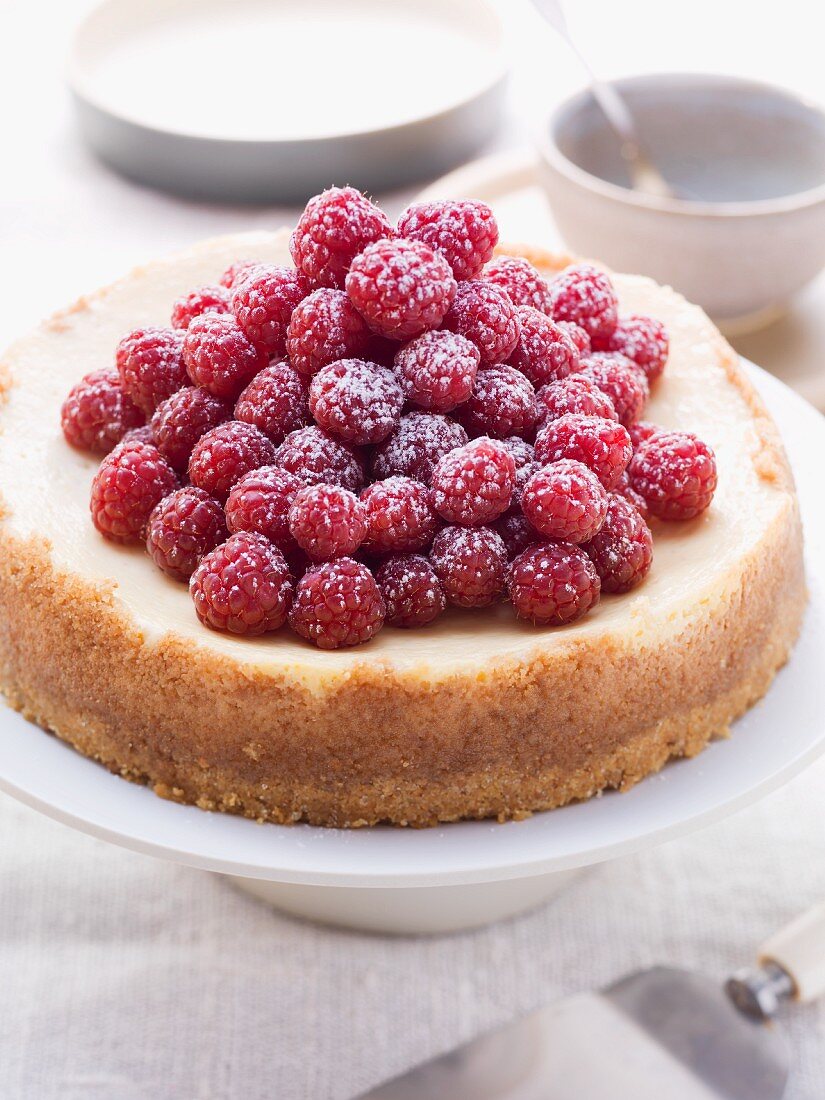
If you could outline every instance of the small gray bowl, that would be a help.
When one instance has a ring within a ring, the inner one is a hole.
[[[825,112],[782,89],[735,77],[693,74],[660,74],[616,81],[636,120],[645,149],[681,197],[661,198],[632,191],[614,134],[589,92],[581,93],[559,105],[539,139],[541,179],[561,233],[573,251],[600,259],[615,269],[643,273],[671,285],[702,306],[730,335],[758,328],[781,313],[794,293],[811,281],[825,265]]]

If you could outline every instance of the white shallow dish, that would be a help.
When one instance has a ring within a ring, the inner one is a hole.
[[[252,893],[293,912],[334,923],[391,932],[441,932],[483,923],[522,910],[558,892],[583,868],[667,841],[736,811],[786,782],[825,751],[825,514],[821,506],[821,472],[825,465],[825,420],[792,391],[750,363],[747,370],[765,398],[783,434],[797,480],[805,530],[810,602],[799,644],[765,698],[736,723],[732,738],[714,743],[695,759],[674,762],[627,793],[614,793],[508,824],[465,822],[421,831],[382,827],[350,831],[300,825],[281,827],[165,802],[146,789],[121,780],[7,709],[0,710],[0,788],[65,824],[133,850],[231,876]]]

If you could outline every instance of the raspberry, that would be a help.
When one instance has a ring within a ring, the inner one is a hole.
[[[372,553],[409,553],[426,549],[430,545],[439,525],[437,518],[431,506],[429,490],[421,483],[405,477],[391,477],[386,480],[375,482],[362,491],[361,498],[366,514],[367,532],[363,548]]]
[[[231,305],[235,320],[251,344],[272,356],[285,354],[287,330],[293,310],[308,294],[311,288],[307,279],[294,269],[283,266],[260,266],[247,274],[233,289]]]
[[[143,424],[126,432],[122,438],[121,442],[137,442],[155,445],[154,436],[150,422],[149,424]]]
[[[171,322],[173,328],[185,330],[194,318],[206,312],[229,313],[229,294],[226,288],[222,286],[204,286],[177,299],[172,307]]]
[[[334,435],[353,445],[365,445],[379,442],[387,437],[397,426],[403,405],[403,393],[393,373],[386,368],[357,359],[339,360],[324,367],[312,378],[309,393],[309,407],[319,425]]]
[[[717,471],[714,453],[707,445],[693,434],[684,432],[660,432],[643,443],[634,455],[628,470],[632,486],[645,500],[651,513],[658,518],[666,520],[685,520],[695,518],[709,506],[717,486]]]
[[[511,366],[501,365],[479,370],[472,395],[460,408],[457,414],[470,436],[486,435],[498,439],[516,435],[523,437],[531,435],[538,418],[538,408],[534,388],[525,376]]]
[[[612,402],[606,393],[602,391],[593,379],[582,375],[573,375],[559,381],[550,383],[538,390],[536,396],[539,410],[540,422],[542,426],[568,413],[573,413],[610,419],[618,419]]]
[[[252,470],[240,478],[229,493],[225,509],[227,526],[230,532],[249,531],[263,535],[287,556],[292,556],[297,548],[289,528],[289,509],[298,492],[303,488],[303,482],[295,475],[277,466],[267,465]]]
[[[471,280],[458,284],[452,304],[444,319],[444,327],[465,337],[478,348],[482,366],[488,366],[505,362],[514,352],[519,338],[520,326],[517,310],[504,290],[489,282],[481,280]]]
[[[232,414],[231,405],[201,388],[188,386],[175,393],[160,405],[153,416],[151,424],[154,442],[163,456],[178,473],[186,471],[194,446],[204,434],[230,418]]]
[[[500,256],[487,266],[483,274],[483,279],[504,290],[515,306],[528,306],[550,315],[550,292],[546,281],[532,264],[520,257]]]
[[[287,361],[272,363],[257,374],[240,395],[235,406],[235,419],[254,425],[277,445],[281,443],[289,433],[306,425],[310,420],[307,387],[305,381]]]
[[[232,316],[214,313],[207,313],[195,318],[186,330],[183,346],[183,356],[190,379],[218,397],[234,400],[254,376],[267,365],[268,357],[265,351],[257,348],[249,341]]]
[[[295,496],[289,508],[289,530],[297,543],[314,561],[323,561],[351,555],[359,548],[367,532],[367,519],[364,507],[354,494],[340,486],[320,483],[315,485],[302,487]]]
[[[147,522],[155,506],[178,485],[176,475],[154,446],[138,442],[122,442],[104,458],[92,482],[90,505],[93,523],[100,533],[112,541],[126,543],[140,541]]]
[[[222,275],[220,281],[220,285],[231,290],[235,289],[238,284],[255,270],[262,266],[261,261],[247,260],[234,262]]]
[[[275,460],[275,448],[269,439],[254,426],[235,420],[230,420],[206,432],[193,448],[188,467],[189,478],[192,483],[220,500],[226,500],[232,487],[249,471],[271,463]]]
[[[416,555],[390,557],[377,570],[375,578],[386,604],[386,621],[389,625],[408,629],[422,627],[433,621],[446,609],[446,598],[431,563],[426,558]]]
[[[614,494],[620,496],[634,506],[646,523],[649,516],[649,509],[646,501],[632,486],[628,473],[625,471],[613,491]]]
[[[501,537],[505,545],[508,561],[511,561],[529,546],[541,540],[541,537],[519,509],[513,508],[495,522],[494,529]]]
[[[369,328],[344,291],[322,287],[313,292],[297,305],[291,316],[287,331],[286,347],[292,365],[304,375],[313,375],[324,366],[336,360],[366,356],[370,341]]]
[[[608,495],[595,474],[580,462],[568,459],[562,459],[552,464],[539,469],[529,479],[523,490],[521,504],[524,515],[535,528],[547,538],[573,543],[586,543],[595,536],[604,522],[608,504]]]
[[[539,468],[539,463],[535,459],[534,447],[520,437],[514,436],[501,441],[513,458],[515,465],[515,480],[512,501],[513,506],[520,504],[523,488],[530,476]]]
[[[317,286],[341,288],[353,259],[371,243],[394,236],[394,232],[384,213],[360,192],[350,187],[329,189],[309,200],[290,239],[290,250],[295,266]]]
[[[397,228],[401,237],[420,241],[444,256],[457,279],[470,279],[476,277],[492,255],[498,240],[499,232],[492,210],[483,202],[464,200],[420,203],[411,205],[400,217]]]
[[[240,531],[203,558],[191,577],[190,590],[199,620],[212,629],[247,635],[257,635],[279,629],[286,620],[292,594],[292,584],[288,566],[282,554],[261,535]]]
[[[315,484],[323,482],[339,485],[357,493],[364,485],[364,472],[360,461],[351,449],[313,424],[290,433],[276,451],[276,463],[297,476],[303,484]]]
[[[638,421],[628,428],[629,433],[634,450],[638,449],[642,443],[665,430],[651,421]]]
[[[589,355],[592,349],[592,343],[589,335],[581,326],[569,321],[557,321],[558,326],[570,336],[577,348],[581,358]]]
[[[605,273],[588,264],[569,266],[549,284],[551,303],[551,314],[554,320],[573,322],[585,330],[592,341],[597,342],[606,340],[617,324],[618,303],[611,281]]]
[[[290,615],[290,624],[296,633],[323,649],[333,649],[360,644],[371,639],[383,626],[385,611],[384,600],[372,574],[366,566],[349,557],[345,557],[310,568],[298,583]]]
[[[88,374],[70,390],[61,408],[61,426],[67,442],[75,447],[92,452],[107,453],[132,429],[142,426],[144,419],[142,412],[123,391],[119,374],[116,369],[103,369]]]
[[[529,306],[522,306],[517,309],[520,327],[519,339],[515,349],[509,359],[509,364],[521,372],[537,387],[563,378],[579,369],[579,353],[571,338],[545,314]]]
[[[374,478],[380,480],[396,475],[408,477],[428,485],[435,467],[439,460],[450,451],[467,443],[469,438],[463,427],[445,416],[431,413],[412,412],[402,417],[394,433],[372,453],[372,473]]]
[[[621,496],[610,494],[605,521],[596,536],[583,547],[593,562],[600,579],[602,593],[624,593],[639,584],[647,574],[651,566],[653,551],[652,535],[646,523],[635,507]]]
[[[604,350],[623,354],[644,371],[647,381],[651,384],[660,377],[665,367],[669,351],[669,341],[666,327],[652,317],[637,315],[620,318],[616,327],[607,339]]]
[[[566,458],[581,462],[594,472],[606,489],[611,490],[617,485],[631,458],[632,448],[627,430],[615,421],[603,418],[586,416],[570,413],[550,422],[540,432],[535,443],[536,460],[545,465]]]
[[[631,360],[619,354],[595,353],[581,362],[581,374],[595,383],[610,399],[614,407],[618,420],[627,427],[640,418],[649,396],[649,387],[644,373],[635,367]]]
[[[395,371],[406,399],[414,405],[436,412],[446,413],[468,399],[471,394],[478,369],[480,358],[478,350],[470,341],[455,333],[442,330],[426,332],[401,348],[395,356]]]
[[[507,561],[505,545],[500,535],[488,527],[466,527],[448,526],[436,535],[430,553],[430,561],[449,602],[458,606],[468,608],[489,606],[503,593],[506,581]]]
[[[177,330],[161,328],[141,328],[133,331],[120,341],[116,350],[116,364],[124,391],[148,418],[160,403],[187,383],[186,369],[182,354],[183,334]]]
[[[176,490],[159,502],[151,514],[147,528],[147,551],[159,569],[177,580],[187,581],[203,556],[211,551],[228,537],[223,510],[218,502],[200,489],[189,486]]]
[[[552,542],[529,547],[514,560],[511,566],[508,584],[510,596],[516,615],[537,625],[564,625],[581,617],[599,601],[600,583],[595,567],[583,549],[570,543]]]
[[[502,514],[510,507],[515,484],[515,463],[513,457],[504,445],[487,437],[481,437],[447,454],[439,461],[432,475],[433,503],[436,510],[447,522],[470,526],[488,523]]]

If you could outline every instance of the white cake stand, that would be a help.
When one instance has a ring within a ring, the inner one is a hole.
[[[759,368],[748,367],[780,425],[796,473],[805,528],[811,604],[791,662],[778,676],[767,696],[737,723],[732,738],[714,743],[696,759],[674,762],[624,795],[614,793],[515,823],[467,822],[422,831],[382,827],[352,831],[268,825],[163,801],[144,788],[122,781],[7,709],[0,710],[0,788],[55,819],[126,848],[230,876],[237,885],[283,909],[318,920],[371,930],[405,933],[443,932],[479,925],[525,909],[556,894],[587,867],[661,843],[733,813],[789,780],[825,750],[825,510],[822,506],[822,473],[825,468],[825,420],[799,397]]]

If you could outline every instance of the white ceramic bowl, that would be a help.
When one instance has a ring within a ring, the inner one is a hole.
[[[589,92],[582,93],[558,106],[539,139],[540,174],[559,229],[573,252],[598,257],[616,270],[640,272],[671,285],[702,306],[729,333],[747,330],[773,319],[795,293],[817,275],[825,263],[825,112],[789,93],[761,83],[723,76],[672,74],[635,77],[616,82],[635,118],[647,153],[682,196],[676,199],[653,197],[631,190],[616,138]]]

